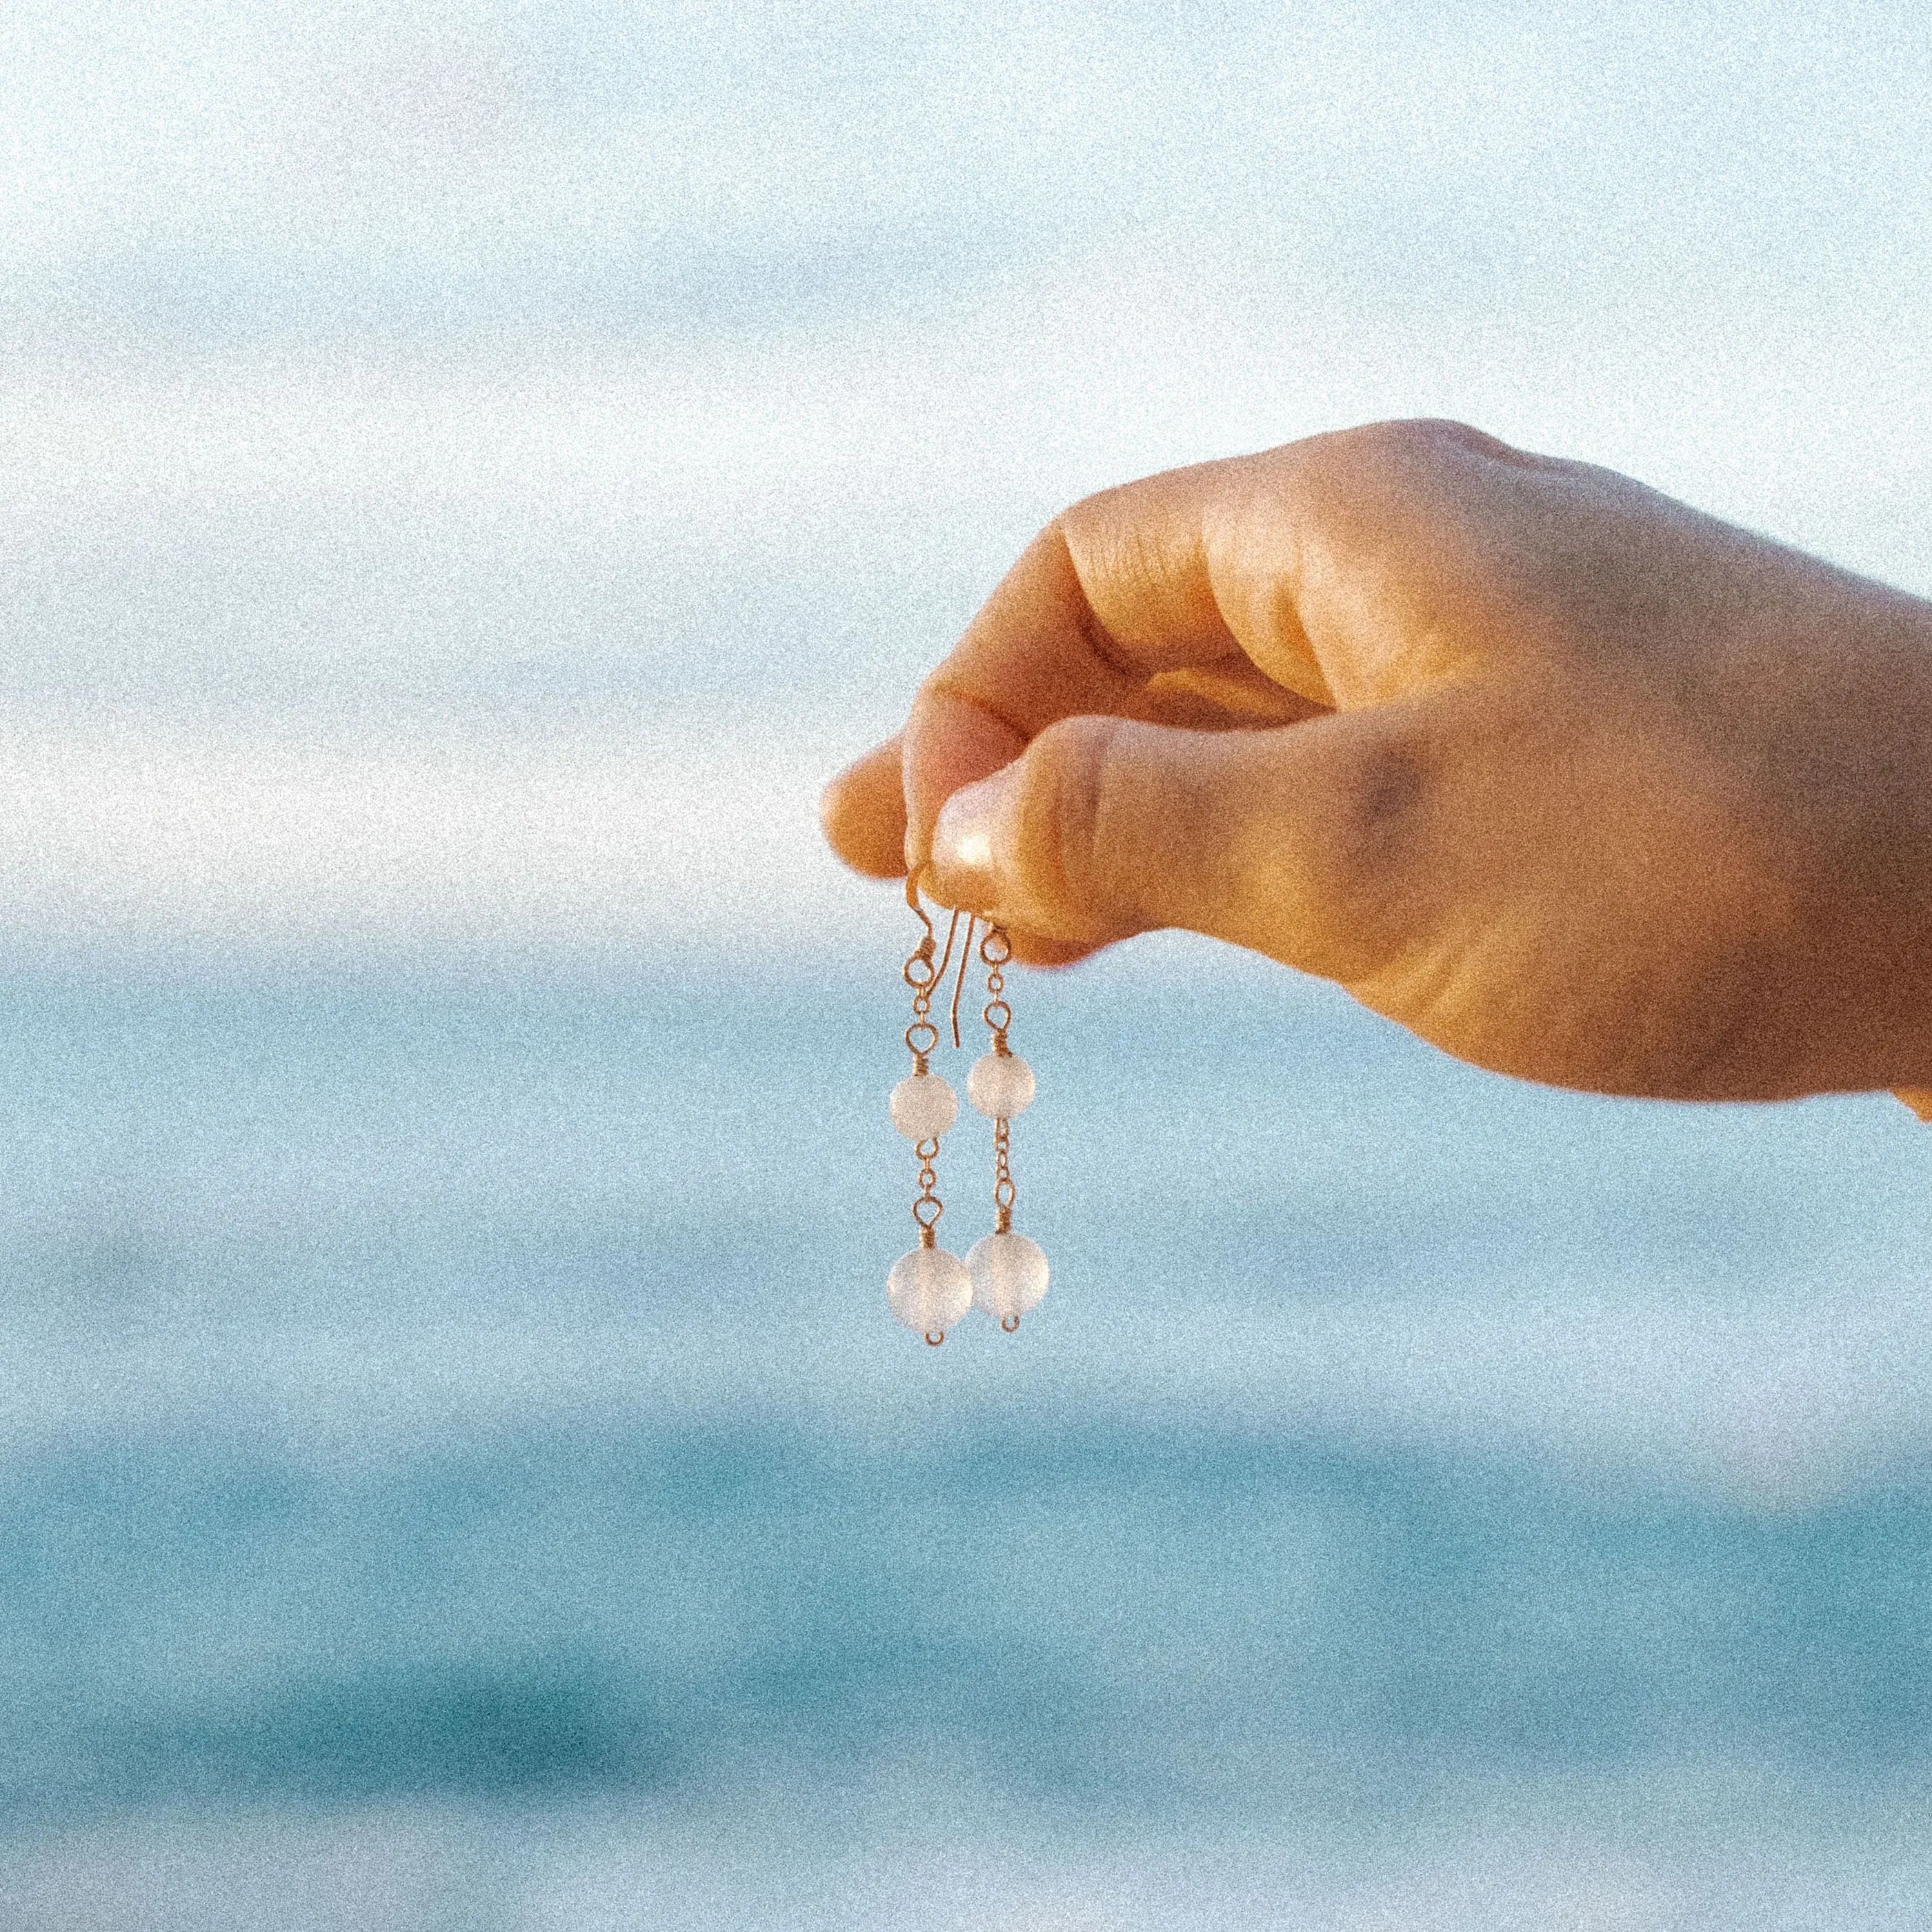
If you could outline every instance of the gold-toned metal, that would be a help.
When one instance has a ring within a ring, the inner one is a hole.
[[[928,940],[934,937],[933,923],[923,909],[920,892],[918,874],[908,872],[905,883],[905,897],[908,905],[922,921]]]
[[[962,1046],[959,1024],[959,1006],[972,944],[973,934],[977,916],[969,913],[964,943],[961,948],[958,972],[951,1006],[951,1022],[953,1040],[956,1049]],[[950,950],[950,939],[949,936],[949,956]]]
[[[982,1013],[992,1036],[992,1052],[1003,1057],[1010,1053],[1006,1036],[1012,1018],[1011,1008],[1004,998],[1004,966],[1012,958],[1011,943],[1003,927],[990,923],[980,947],[980,956],[987,968],[988,1001]]]
[[[923,934],[902,968],[902,978],[913,992],[914,1019],[904,1035],[908,1049],[913,1054],[914,1073],[924,1074],[928,1070],[930,1052],[938,1045],[938,1033],[928,1019],[932,989],[938,976],[934,964],[935,935],[932,922],[920,902],[914,880],[908,878],[907,901],[923,926]]]
[[[949,1010],[954,1046],[961,1046],[959,1011],[968,967],[980,922],[979,914],[953,910],[942,947],[934,920],[922,904],[917,874],[907,878],[906,902],[921,922],[922,935],[904,966],[902,976],[912,993],[913,1018],[904,1036],[916,1075],[927,1074],[940,1030],[930,1016],[933,994],[944,982],[958,948],[958,970]],[[988,920],[979,940],[976,955],[986,969],[987,1000],[982,1010],[995,1054],[1007,1056],[1012,1010],[1004,996],[1004,968],[1013,958],[1010,939],[1003,928]],[[936,1190],[940,1137],[934,1134],[917,1142],[919,1190],[910,1210],[922,1250],[937,1248],[937,1226],[945,1210]],[[1010,1165],[1010,1120],[1003,1115],[994,1120],[996,1232],[1010,1233],[1016,1192]],[[930,1347],[944,1343],[945,1330],[926,1330],[923,1338]],[[1000,1324],[1008,1334],[1017,1331],[1020,1317],[1010,1314]]]
[[[936,1245],[936,1226],[944,1210],[936,1193],[936,1162],[939,1149],[938,1137],[929,1136],[917,1143],[915,1150],[920,1162],[919,1177],[920,1190],[910,1211],[920,1232],[920,1246],[930,1249]]]
[[[929,1070],[929,1055],[938,1044],[939,1033],[928,1018],[933,989],[943,981],[952,957],[957,935],[959,914],[953,912],[944,952],[935,962],[936,940],[934,925],[919,900],[915,880],[908,878],[907,902],[919,918],[925,931],[902,969],[902,978],[913,990],[914,1021],[904,1034],[905,1042],[915,1060],[914,1072],[922,1074]],[[956,1017],[954,1028],[956,1046],[958,1036]]]
[[[987,968],[988,1000],[982,1014],[991,1032],[992,1051],[997,1056],[1011,1057],[1007,1035],[1012,1017],[1010,1006],[1004,998],[1004,966],[1012,959],[1012,946],[1004,928],[991,922],[980,946],[980,956]],[[996,1210],[995,1232],[1003,1234],[1010,1232],[1016,1191],[1010,1168],[1010,1121],[1003,1115],[994,1122],[994,1184],[993,1196]]]
[[[951,962],[957,937],[960,913],[956,910],[951,914],[946,943],[934,974],[932,983],[936,984],[944,978]]]
[[[929,1056],[938,1045],[940,1033],[928,1016],[933,991],[943,980],[957,939],[959,914],[953,913],[944,952],[935,963],[936,934],[934,923],[920,902],[916,878],[908,877],[906,902],[922,922],[922,936],[905,963],[902,976],[913,990],[914,1019],[904,1035],[917,1076],[929,1072]],[[944,1210],[936,1190],[939,1138],[933,1135],[916,1143],[915,1151],[919,1161],[919,1192],[910,1211],[919,1229],[919,1246],[929,1250],[937,1246],[936,1226]]]

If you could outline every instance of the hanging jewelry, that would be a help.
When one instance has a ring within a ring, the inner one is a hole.
[[[988,1000],[982,1014],[992,1036],[991,1050],[974,1064],[968,1079],[968,1097],[976,1110],[994,1122],[994,1179],[995,1232],[976,1242],[966,1256],[974,1305],[994,1318],[1007,1334],[1017,1330],[1022,1316],[1037,1305],[1047,1291],[1050,1272],[1046,1256],[1037,1244],[1011,1227],[1016,1192],[1010,1162],[1010,1122],[1033,1102],[1036,1090],[1035,1075],[1025,1060],[1012,1052],[1007,1040],[1012,1010],[1004,996],[1004,967],[1012,958],[1011,944],[1003,928],[990,925],[980,946],[980,957],[987,968]]]
[[[937,1165],[940,1138],[957,1118],[957,1100],[948,1082],[930,1070],[930,1056],[938,1044],[938,1031],[929,1017],[933,991],[944,977],[958,934],[960,914],[953,913],[944,954],[934,961],[938,950],[933,922],[920,904],[916,876],[908,878],[907,902],[921,922],[924,934],[903,968],[903,976],[912,991],[913,1020],[903,1036],[913,1060],[911,1073],[893,1088],[889,1102],[892,1125],[913,1144],[919,1161],[920,1190],[910,1211],[919,1230],[919,1244],[892,1266],[886,1283],[889,1304],[895,1316],[935,1347],[974,1301],[973,1281],[961,1259],[938,1246],[935,1228],[944,1209],[937,1192]],[[962,961],[962,979],[974,923],[970,917]],[[957,988],[952,1011],[955,1042],[958,1043]]]

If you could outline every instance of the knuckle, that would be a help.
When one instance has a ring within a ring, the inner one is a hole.
[[[1339,485],[1384,486],[1436,470],[1490,447],[1492,440],[1466,424],[1443,418],[1402,418],[1363,424],[1315,436],[1300,446],[1305,463],[1316,478]]]
[[[1432,736],[1411,725],[1358,716],[1347,721],[1353,728],[1336,734],[1320,766],[1317,795],[1302,801],[1306,838],[1300,851],[1297,896],[1316,931],[1322,950],[1347,977],[1375,968],[1412,923],[1419,885],[1429,871],[1432,827],[1442,788],[1440,749]]]

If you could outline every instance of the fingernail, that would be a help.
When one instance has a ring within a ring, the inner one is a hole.
[[[936,892],[945,901],[987,910],[994,908],[996,880],[995,855],[1001,830],[1000,821],[1014,788],[1017,767],[1011,765],[987,778],[962,788],[945,802],[935,824],[932,858]]]

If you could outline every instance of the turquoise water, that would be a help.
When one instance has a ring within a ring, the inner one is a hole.
[[[620,985],[14,978],[7,985],[0,1424],[0,1901],[20,1925],[1914,1925],[1932,1909],[1923,1771],[1932,1730],[1932,1322],[1923,1304],[1932,1140],[1876,1097],[1768,1110],[1642,1107],[1540,1093],[1459,1069],[1330,996],[1203,948],[1165,941],[1015,996],[1043,1096],[1015,1134],[1021,1217],[1055,1259],[1054,1292],[1012,1339],[976,1320],[930,1352],[886,1317],[882,1274],[905,1241],[911,1162],[882,1114],[898,1064],[893,982],[690,966]],[[973,1120],[947,1141],[941,1178],[956,1247],[983,1228],[991,1156]]]

